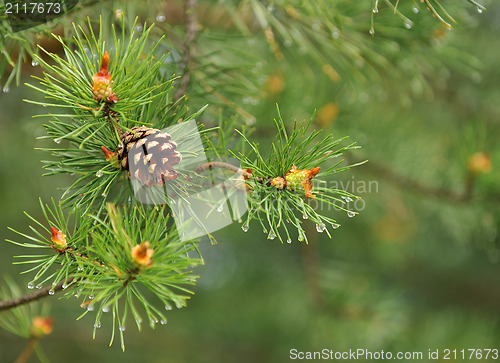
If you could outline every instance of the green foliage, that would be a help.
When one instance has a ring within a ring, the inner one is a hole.
[[[187,110],[182,100],[172,106],[169,95],[175,78],[164,80],[162,74],[166,72],[164,59],[169,55],[163,55],[158,59],[153,55],[159,43],[149,48],[148,37],[152,27],[146,28],[138,38],[133,31],[127,39],[123,25],[121,35],[113,31],[110,55],[110,71],[113,81],[113,91],[120,100],[112,106],[97,101],[93,98],[92,87],[92,76],[98,72],[106,44],[102,37],[102,22],[98,37],[94,34],[89,20],[88,33],[75,26],[74,50],[59,37],[55,36],[64,48],[65,59],[41,49],[50,56],[54,64],[50,64],[38,57],[41,66],[47,69],[43,78],[34,77],[40,81],[40,86],[28,85],[44,94],[46,98],[53,99],[54,103],[27,101],[47,108],[68,109],[67,113],[61,114],[49,113],[41,116],[51,118],[45,126],[48,135],[40,138],[49,138],[65,147],[43,148],[58,159],[44,161],[45,167],[48,171],[47,175],[68,174],[75,175],[79,178],[64,192],[63,202],[88,208],[94,203],[100,211],[103,207],[109,192],[121,188],[121,191],[114,194],[129,196],[128,183],[121,183],[126,174],[104,157],[100,147],[104,146],[111,150],[117,150],[121,143],[117,129],[124,131],[136,125],[146,125],[162,129],[173,124],[179,119],[189,120],[197,114],[187,115]]]
[[[45,221],[41,222],[27,214],[34,226],[29,226],[31,234],[14,231],[29,242],[9,241],[21,247],[43,249],[44,254],[17,256],[23,259],[19,264],[31,265],[24,273],[34,273],[28,287],[40,287],[46,282],[52,283],[51,296],[60,285],[68,296],[82,297],[86,313],[97,309],[93,334],[100,325],[103,312],[113,311],[112,343],[117,329],[124,349],[123,332],[127,318],[131,314],[140,330],[143,319],[137,306],[141,306],[151,327],[166,320],[163,310],[150,301],[152,296],[169,310],[172,305],[183,307],[190,291],[185,287],[196,282],[189,270],[203,261],[190,255],[198,251],[193,241],[181,241],[168,217],[168,206],[148,206],[132,201],[133,192],[128,172],[119,167],[116,160],[106,158],[100,149],[120,150],[123,133],[137,125],[146,125],[160,129],[171,127],[178,121],[189,121],[202,112],[188,115],[185,99],[172,100],[170,95],[174,80],[165,66],[166,55],[155,58],[158,42],[150,47],[147,41],[153,27],[146,27],[140,36],[126,35],[123,22],[121,34],[113,30],[111,46],[105,41],[102,21],[97,36],[89,20],[87,30],[74,26],[75,39],[70,43],[55,35],[64,52],[64,58],[41,49],[50,59],[37,58],[45,72],[39,79],[40,85],[30,87],[42,93],[48,101],[29,101],[45,108],[53,108],[56,112],[43,115],[51,120],[45,125],[48,135],[44,137],[64,146],[43,149],[57,158],[44,162],[49,175],[67,174],[76,175],[76,180],[65,192],[60,203],[53,201],[50,207],[40,202]],[[306,169],[324,165],[345,151],[356,148],[353,144],[333,150],[341,143],[330,135],[321,140],[319,131],[306,134],[311,122],[296,126],[288,137],[282,117],[276,123],[278,130],[271,158],[265,162],[256,146],[240,133],[242,140],[250,145],[256,156],[255,162],[242,154],[238,156],[246,168],[251,168],[254,178],[248,183],[251,190],[249,219],[257,218],[265,229],[264,221],[268,221],[269,239],[273,234],[283,240],[277,228],[284,227],[288,241],[290,236],[285,220],[297,229],[301,242],[307,238],[298,216],[303,215],[317,223],[319,232],[326,231],[325,222],[337,228],[336,221],[309,205],[297,187],[280,192],[256,181],[285,175],[295,165]],[[233,122],[220,119],[219,128],[205,129],[200,125],[189,132],[185,130],[174,136],[185,162],[189,165],[201,158],[203,150],[190,150],[191,138],[201,135],[210,154],[217,159],[227,153],[228,141],[229,127],[235,127]],[[94,96],[92,85],[104,54],[109,50],[110,57],[109,69],[112,91],[118,100],[104,102]],[[354,214],[335,202],[343,203],[355,195],[325,186],[316,186],[319,202]],[[191,182],[191,171],[178,168],[179,177],[171,182],[169,186],[180,199],[196,192],[202,186]],[[323,176],[333,175],[352,166],[339,166],[341,160],[321,171]],[[138,261],[137,252],[154,254],[144,265]],[[274,202],[278,203],[278,208],[271,207]]]
[[[83,304],[88,309],[82,316],[98,306],[94,328],[99,328],[102,313],[111,311],[113,316],[113,340],[115,327],[119,331],[122,347],[124,349],[123,333],[128,315],[132,315],[140,331],[143,319],[137,305],[143,309],[150,327],[154,328],[157,323],[166,324],[167,319],[163,310],[172,310],[172,304],[178,308],[184,307],[190,291],[185,286],[194,284],[196,279],[189,270],[203,262],[200,258],[190,257],[192,251],[197,253],[196,246],[192,243],[181,242],[176,234],[171,228],[165,231],[168,220],[160,209],[145,210],[139,207],[118,209],[109,203],[107,209],[107,221],[95,220],[99,222],[89,235],[93,243],[88,246],[87,254],[75,257],[79,267],[74,288],[78,291],[73,295],[83,298]],[[138,242],[151,241],[151,247],[154,252],[150,266],[137,267],[132,257],[132,249]],[[151,295],[155,297],[156,303],[151,302]],[[160,301],[162,307],[157,307]]]
[[[61,201],[41,206],[45,220],[40,221],[29,215],[31,233],[15,232],[29,242],[9,241],[21,247],[37,249],[42,253],[16,256],[30,267],[24,272],[33,276],[28,286],[40,288],[48,282],[54,287],[61,283],[67,297],[77,296],[86,310],[81,317],[95,310],[94,337],[108,311],[112,320],[112,343],[118,330],[123,349],[126,321],[132,317],[140,331],[144,319],[153,329],[158,322],[166,323],[165,309],[184,306],[196,279],[191,268],[203,263],[195,241],[181,242],[171,219],[168,205],[150,207],[135,202],[128,173],[118,168],[115,161],[107,161],[101,150],[103,146],[112,151],[120,149],[120,134],[139,124],[162,129],[199,117],[204,108],[193,114],[187,105],[197,109],[208,101],[221,107],[204,117],[203,123],[217,126],[206,129],[200,124],[198,129],[210,160],[221,160],[231,152],[247,170],[246,183],[249,193],[249,211],[242,228],[246,233],[255,219],[270,239],[291,242],[296,229],[299,241],[308,242],[304,218],[316,223],[316,230],[328,234],[340,226],[330,211],[341,211],[352,217],[357,214],[348,204],[358,197],[335,186],[338,174],[360,164],[347,165],[339,156],[358,147],[323,131],[310,131],[314,117],[289,129],[279,113],[276,121],[277,131],[269,156],[264,156],[261,146],[248,140],[256,117],[239,105],[250,97],[273,98],[272,90],[259,94],[268,74],[278,69],[304,82],[293,91],[301,94],[301,107],[306,108],[308,89],[320,88],[316,83],[303,81],[318,72],[325,73],[339,97],[349,98],[352,93],[342,91],[372,83],[382,88],[392,81],[404,78],[408,87],[401,93],[420,94],[443,64],[475,72],[477,64],[473,57],[450,57],[449,48],[442,47],[429,57],[428,48],[438,42],[436,21],[425,15],[418,15],[420,24],[415,20],[417,3],[384,1],[379,10],[378,1],[355,2],[340,0],[269,2],[246,0],[237,5],[221,3],[224,14],[229,14],[231,32],[238,28],[239,34],[230,38],[210,29],[199,35],[198,46],[188,59],[178,59],[187,46],[176,39],[178,32],[167,24],[154,27],[130,20],[130,13],[101,20],[96,28],[89,18],[85,27],[75,26],[64,30],[73,37],[54,35],[64,56],[34,46],[36,37],[31,30],[5,36],[0,46],[7,59],[0,61],[0,74],[6,74],[8,66],[12,68],[5,87],[20,77],[22,64],[30,57],[44,69],[43,75],[35,77],[40,84],[29,86],[45,96],[45,100],[28,102],[54,111],[42,116],[50,118],[46,125],[47,138],[62,146],[45,148],[55,159],[44,161],[47,175],[69,174],[77,178],[66,190]],[[114,103],[95,100],[92,90],[93,75],[98,72],[104,52],[110,53],[110,72],[118,101]],[[190,184],[190,170],[179,170],[181,177],[172,182],[178,195],[196,193],[198,186]],[[307,196],[303,180],[287,180],[295,167],[300,174],[321,168],[317,176],[311,177],[314,196]],[[453,18],[438,1],[425,0],[428,10],[448,27]],[[181,90],[193,98],[171,96],[181,85],[175,74],[182,68],[191,79],[189,87]],[[68,246],[60,249],[50,238],[51,226],[66,235]],[[15,324],[18,315],[4,326],[17,334],[26,336],[26,323]],[[135,254],[140,246],[153,253],[150,263],[140,264]],[[271,67],[262,69],[258,55],[267,53],[275,59],[267,60]],[[4,300],[22,293],[11,288],[12,293],[2,292]],[[213,50],[222,41],[231,43],[223,50]],[[287,187],[272,184],[278,178],[288,182]],[[186,157],[196,158],[200,153],[188,150]],[[16,47],[20,50],[17,60],[10,57]],[[242,130],[235,139],[234,128]],[[458,11],[461,5],[449,6]]]
[[[334,219],[326,215],[326,211],[321,211],[318,204],[325,209],[341,210],[347,212],[350,217],[358,213],[345,208],[347,203],[358,197],[346,191],[328,186],[328,182],[323,178],[348,170],[352,167],[363,163],[353,165],[339,166],[344,160],[335,160],[346,151],[360,148],[353,143],[339,148],[336,147],[347,138],[336,139],[332,134],[322,137],[322,130],[308,133],[308,129],[312,122],[312,118],[299,124],[295,122],[292,130],[289,135],[278,109],[278,117],[275,121],[278,132],[271,146],[271,151],[268,158],[264,159],[257,144],[250,141],[243,135],[241,135],[251,148],[254,159],[241,153],[233,155],[241,161],[243,168],[251,169],[252,177],[246,181],[250,190],[249,205],[249,210],[246,221],[242,227],[245,232],[249,230],[251,219],[257,219],[270,240],[276,237],[283,243],[284,239],[278,230],[284,229],[287,243],[291,243],[291,237],[287,225],[293,226],[298,232],[299,241],[308,241],[300,218],[309,219],[315,223],[318,232],[325,231],[330,236],[326,223],[336,230],[340,225]],[[304,195],[303,187],[295,188],[278,188],[273,185],[271,179],[279,177],[286,179],[287,174],[295,166],[300,169],[323,168],[314,180],[315,185],[312,191],[317,193],[313,198]]]
[[[127,316],[132,315],[139,329],[143,320],[138,304],[143,310],[152,329],[157,322],[165,324],[167,320],[163,308],[170,310],[173,305],[180,308],[186,305],[187,294],[192,292],[185,287],[195,283],[196,277],[191,274],[191,269],[202,262],[201,258],[191,256],[198,253],[196,245],[190,242],[181,242],[173,229],[167,228],[169,219],[160,208],[145,209],[139,206],[118,208],[111,204],[106,207],[107,213],[103,220],[96,216],[83,216],[72,210],[66,218],[62,207],[53,203],[53,207],[41,204],[46,221],[40,222],[28,215],[29,219],[36,224],[37,228],[30,226],[31,235],[13,231],[30,242],[8,241],[23,247],[46,250],[47,254],[16,256],[25,260],[19,263],[35,265],[23,273],[37,272],[27,287],[39,289],[45,283],[50,280],[53,287],[62,282],[68,298],[73,296],[82,298],[82,306],[87,309],[83,316],[96,309],[95,328],[100,327],[101,313],[111,311],[113,316],[113,331],[111,343],[113,342],[115,328],[118,328],[122,347],[124,349],[123,331],[126,324]],[[153,253],[151,265],[145,266],[137,265],[132,254],[133,247],[145,241],[150,242]],[[65,233],[67,244],[65,249],[57,249],[51,240],[48,226],[54,226]],[[53,295],[55,290],[51,290],[48,295]]]
[[[51,232],[50,228],[54,227],[63,232],[69,242],[68,251],[77,251],[80,253],[85,253],[81,249],[87,242],[87,234],[92,225],[92,221],[83,214],[82,215],[81,209],[75,208],[66,215],[61,205],[52,200],[52,206],[44,205],[40,199],[40,204],[45,220],[43,223],[38,221],[26,212],[26,215],[34,225],[29,225],[31,235],[16,231],[12,229],[11,230],[30,242],[19,242],[8,239],[7,241],[22,247],[32,249],[39,249],[48,253],[33,255],[21,255],[16,257],[24,260],[19,262],[14,262],[17,264],[29,264],[34,265],[22,273],[27,273],[36,272],[27,287],[32,289],[36,286],[37,290],[50,280],[53,280],[52,285],[53,287],[61,281],[68,281],[69,277],[74,271],[74,260],[70,254],[58,251],[51,239]]]

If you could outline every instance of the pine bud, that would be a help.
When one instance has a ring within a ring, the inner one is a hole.
[[[102,57],[102,61],[100,69],[92,78],[93,82],[92,84],[93,88],[94,99],[99,102],[104,99],[108,103],[115,103],[119,100],[112,91],[112,87],[113,81],[109,72],[109,55],[106,50]]]
[[[141,268],[149,266],[153,263],[151,259],[154,252],[150,247],[150,241],[145,241],[133,247],[131,252],[132,260],[136,266]]]
[[[51,230],[52,235],[51,239],[53,243],[53,248],[58,251],[63,251],[65,250],[67,246],[66,235],[62,233],[63,232],[54,227],[52,227]]]
[[[312,184],[311,180],[319,173],[321,167],[316,167],[309,170],[305,169],[298,170],[294,164],[292,169],[286,173],[285,177],[287,184],[287,189],[291,190],[295,190],[301,186],[305,187],[304,188],[305,194],[308,197],[313,198],[316,196],[312,192]]]
[[[485,152],[476,152],[468,158],[467,163],[467,168],[469,172],[474,175],[487,174],[491,172],[492,168],[492,164],[491,155]]]
[[[116,168],[120,168],[117,152],[113,152],[108,149],[104,146],[101,146],[101,150],[102,150],[105,156],[107,161],[114,165]]]
[[[48,335],[52,332],[53,328],[53,323],[51,318],[49,317],[45,318],[39,317],[38,316],[33,318],[31,327],[30,328],[31,335],[36,338],[40,338],[44,336]]]

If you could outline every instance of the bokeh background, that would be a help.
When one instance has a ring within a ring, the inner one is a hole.
[[[491,1],[481,15],[469,2],[452,1],[458,24],[449,31],[418,2],[400,5],[412,20],[411,29],[384,4],[374,19],[375,37],[370,36],[371,1],[338,2],[339,12],[346,16],[345,27],[332,34],[330,42],[306,41],[301,49],[297,33],[289,43],[275,30],[276,48],[257,20],[247,13],[248,33],[233,24],[229,15],[236,5],[215,1],[200,1],[196,12],[199,28],[195,55],[210,54],[194,68],[189,94],[192,109],[209,102],[211,106],[201,121],[208,125],[231,114],[254,130],[252,137],[261,143],[264,154],[275,132],[276,102],[287,124],[309,118],[317,110],[312,125],[358,142],[362,149],[345,157],[351,162],[368,159],[368,163],[337,176],[335,182],[351,183],[348,189],[364,199],[357,205],[360,214],[351,219],[341,212],[329,211],[343,226],[334,231],[332,239],[315,231],[314,225],[308,225],[310,245],[294,242],[288,245],[268,239],[256,225],[244,234],[238,222],[214,234],[216,246],[203,239],[200,245],[206,264],[199,269],[200,279],[188,307],[170,312],[168,324],[139,332],[131,322],[127,328],[125,354],[117,344],[108,347],[110,323],[109,316],[92,341],[93,318],[74,319],[82,312],[77,301],[49,297],[55,331],[41,342],[44,352],[54,362],[286,362],[292,347],[305,352],[328,348],[337,351],[364,348],[374,351],[423,351],[439,349],[500,348],[500,238],[498,232],[500,225],[500,107],[500,46],[500,3]],[[38,197],[46,202],[70,181],[62,177],[44,177],[40,160],[48,156],[35,148],[47,145],[36,138],[44,134],[40,119],[31,117],[44,111],[22,100],[40,97],[23,83],[41,71],[27,62],[19,87],[12,85],[0,95],[0,241],[15,236],[6,227],[24,231],[28,227],[23,211],[39,217]],[[113,1],[94,4],[79,10],[82,16],[113,18],[121,8],[127,16],[159,23],[157,33],[182,34],[182,1],[150,1],[135,9],[132,2]],[[458,200],[467,183],[467,159],[477,151],[491,154],[492,170],[476,178],[470,199]],[[12,265],[14,255],[24,253],[21,248],[1,242],[0,274],[14,277],[25,287],[30,278],[19,274],[23,266]],[[13,362],[27,343],[22,339],[0,330],[0,362]],[[324,18],[302,17],[303,25],[320,33]],[[349,47],[359,48],[359,63],[347,56]],[[287,3],[270,3],[265,6],[270,13]],[[165,50],[176,38],[172,36],[165,43]],[[364,182],[372,190],[361,189]]]

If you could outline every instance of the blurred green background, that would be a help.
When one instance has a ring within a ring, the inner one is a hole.
[[[125,354],[117,343],[108,349],[110,316],[92,341],[93,317],[75,321],[81,310],[76,299],[67,301],[51,297],[55,331],[41,342],[46,355],[54,362],[288,362],[290,349],[312,351],[327,348],[337,351],[364,348],[374,351],[425,351],[438,349],[500,348],[500,266],[499,262],[500,192],[500,143],[500,78],[498,38],[500,34],[500,4],[492,2],[481,15],[470,7],[467,22],[441,36],[439,22],[429,17],[433,25],[418,29],[418,22],[404,34],[405,57],[421,57],[423,63],[449,48],[448,65],[470,56],[477,68],[463,72],[451,67],[433,67],[434,73],[427,73],[421,91],[410,90],[411,77],[387,80],[383,73],[367,82],[349,85],[345,77],[334,81],[322,67],[313,65],[305,71],[295,59],[276,60],[262,35],[256,35],[254,51],[256,80],[243,96],[232,100],[256,118],[254,138],[262,143],[263,151],[274,134],[273,120],[278,102],[285,121],[308,119],[316,107],[315,128],[323,128],[341,137],[347,135],[363,147],[357,155],[348,155],[349,160],[367,159],[371,162],[338,176],[338,182],[372,182],[372,191],[350,190],[363,197],[359,215],[350,219],[342,213],[328,210],[342,225],[330,239],[309,226],[310,245],[295,242],[286,246],[269,239],[254,224],[246,234],[237,223],[215,233],[216,246],[203,239],[200,245],[206,264],[198,271],[201,277],[187,308],[170,311],[168,324],[152,330],[146,326],[140,334],[131,322],[127,328]],[[39,217],[38,198],[58,197],[67,180],[55,177],[42,177],[41,159],[47,157],[35,148],[45,145],[35,138],[44,134],[40,119],[30,117],[42,111],[22,100],[40,97],[26,86],[10,87],[9,92],[0,94],[0,240],[13,237],[7,226],[23,231],[28,227],[23,211]],[[459,202],[417,190],[407,178],[423,185],[460,192],[465,186],[467,159],[475,152],[490,152],[493,163],[492,172],[478,177],[471,200]],[[216,20],[203,24],[198,40],[200,49],[211,46],[207,39],[214,34],[224,34],[219,42],[240,46],[248,41],[231,38],[232,29],[220,29]],[[22,339],[0,330],[0,362],[13,362],[27,343]],[[13,255],[25,253],[18,247],[2,242],[0,273],[16,277],[23,268],[12,265]],[[412,37],[445,38],[442,43],[411,47]],[[375,50],[381,39],[368,37],[369,14],[359,26]],[[405,74],[404,61],[396,57],[387,73]],[[203,121],[209,125],[220,106],[214,106]],[[192,107],[204,104],[205,98],[193,96]],[[41,70],[27,67],[23,79]],[[103,5],[103,13],[119,5]],[[26,286],[30,277],[21,276],[22,285]]]

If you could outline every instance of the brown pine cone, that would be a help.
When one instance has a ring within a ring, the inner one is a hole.
[[[170,135],[157,129],[151,128],[144,126],[134,127],[130,130],[124,133],[121,138],[123,145],[118,151],[118,157],[122,170],[128,170],[131,177],[140,181],[143,186],[163,185],[164,180],[174,180],[177,176],[177,172],[172,168],[182,160],[182,155],[176,150],[177,144],[172,140]]]

